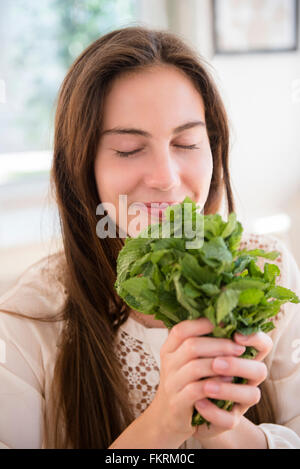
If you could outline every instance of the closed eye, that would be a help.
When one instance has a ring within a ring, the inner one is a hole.
[[[116,154],[121,157],[127,157],[136,153],[142,150],[144,148],[139,148],[141,149],[134,150],[130,152],[123,152],[116,150]],[[181,148],[187,150],[199,149],[199,146],[198,148],[195,144],[193,145],[173,145],[176,147]]]
[[[175,145],[173,146],[185,149],[189,149],[190,150],[192,149],[196,149],[200,148],[198,147],[194,144],[192,145]]]
[[[142,150],[143,149],[139,149],[129,152],[123,152],[116,150],[116,154],[121,157],[127,157],[136,153]]]

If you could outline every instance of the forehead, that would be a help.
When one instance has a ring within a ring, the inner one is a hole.
[[[105,99],[103,120],[104,126],[137,124],[141,121],[146,124],[149,119],[149,125],[153,124],[153,120],[159,122],[172,120],[172,125],[179,125],[188,120],[192,117],[205,119],[205,114],[204,103],[200,93],[195,86],[191,79],[181,70],[173,66],[165,65],[160,65],[140,71],[130,72],[115,78]]]

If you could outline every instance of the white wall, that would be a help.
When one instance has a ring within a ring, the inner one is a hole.
[[[284,213],[290,217],[291,226],[288,232],[277,231],[272,233],[285,240],[300,266],[300,51],[287,53],[267,54],[213,55],[212,32],[212,0],[161,0],[159,9],[155,10],[156,0],[140,0],[143,7],[143,21],[152,26],[166,27],[180,35],[211,63],[214,69],[214,76],[224,100],[231,124],[231,141],[232,145],[230,159],[233,188],[236,202],[236,211],[246,230],[254,230],[256,220],[268,216]],[[161,12],[164,8],[167,13],[167,25],[165,16],[161,16]]]
[[[300,245],[298,241],[300,234],[299,217],[300,205],[300,52],[296,53],[234,56],[215,56],[211,61],[216,70],[232,126],[232,141],[231,162],[233,186],[235,191],[238,215],[250,229],[253,225],[255,218],[283,212],[289,214],[291,219],[291,228],[287,239],[300,265]]]

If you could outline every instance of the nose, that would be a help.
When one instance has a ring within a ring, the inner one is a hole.
[[[171,156],[168,151],[164,152],[166,153],[160,152],[157,158],[154,158],[151,168],[145,179],[146,184],[151,188],[156,189],[163,191],[168,191],[180,185],[180,179],[176,163],[172,160]]]

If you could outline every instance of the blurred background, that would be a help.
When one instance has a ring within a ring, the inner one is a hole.
[[[231,124],[231,172],[238,217],[248,232],[271,234],[284,240],[300,266],[300,132],[300,85],[299,0],[42,0],[0,0],[0,294],[6,291],[29,265],[51,252],[55,252],[61,245],[57,212],[49,192],[49,172],[52,157],[54,116],[58,89],[70,65],[81,52],[98,37],[116,28],[133,25],[143,25],[172,31],[178,34],[204,57],[211,65],[211,70],[225,102]]]

